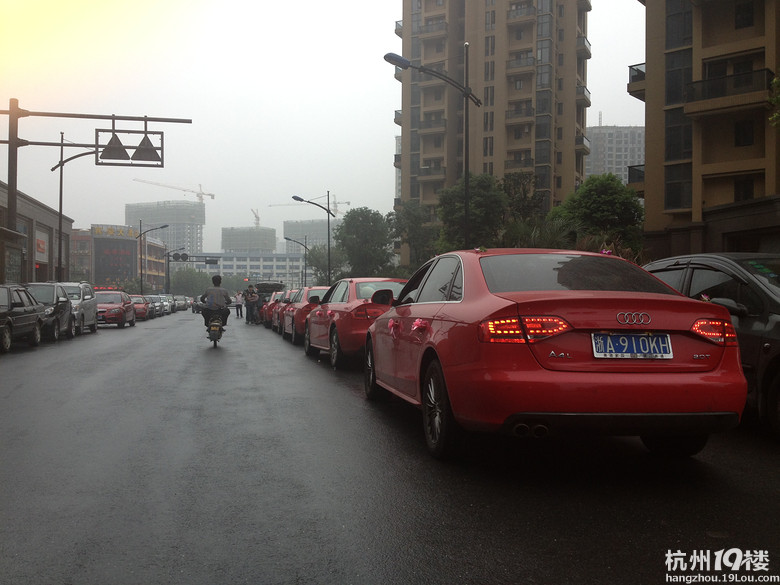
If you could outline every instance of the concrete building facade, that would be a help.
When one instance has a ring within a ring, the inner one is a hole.
[[[138,226],[142,223],[144,228],[168,224],[168,227],[154,232],[154,236],[159,237],[167,246],[168,251],[181,249],[189,254],[200,254],[203,250],[203,228],[205,224],[205,204],[201,201],[196,202],[188,201],[158,201],[158,202],[125,204],[125,224],[131,226]]]
[[[652,258],[691,252],[744,251],[780,251],[780,196],[778,192],[778,170],[780,154],[778,129],[769,123],[771,84],[780,63],[780,0],[679,0],[660,2],[639,1],[646,6],[646,63],[630,66],[628,92],[645,103],[646,149],[643,185],[646,215],[645,232],[646,251]]]
[[[591,101],[587,85],[587,64],[592,52],[586,35],[590,0],[488,0],[482,3],[463,0],[403,0],[403,21],[396,22],[396,32],[402,39],[402,54],[415,65],[433,69],[469,87],[482,103],[481,107],[469,105],[469,170],[471,174],[489,173],[499,178],[510,172],[534,173],[537,191],[544,194],[548,209],[559,204],[578,187],[585,178],[585,158],[589,151],[586,113]],[[402,109],[394,115],[402,130],[401,152],[394,161],[401,170],[401,203],[415,199],[422,207],[430,207],[433,220],[440,190],[454,184],[463,176],[464,154],[464,95],[443,81],[412,69],[396,69],[396,76],[402,83]],[[465,76],[464,43],[468,43],[468,80]]]
[[[587,128],[587,135],[590,142],[590,153],[586,160],[586,178],[592,175],[612,174],[621,179],[624,184],[629,183],[629,168],[644,165],[645,159],[645,128],[641,126],[592,126]]]

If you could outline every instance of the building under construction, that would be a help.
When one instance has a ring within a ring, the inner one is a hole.
[[[256,226],[254,227],[234,227],[222,228],[222,240],[221,247],[226,252],[242,254],[271,253],[275,252],[276,248],[276,229]]]
[[[130,226],[138,226],[142,225],[144,229],[167,224],[168,227],[155,231],[154,235],[164,241],[168,250],[183,250],[190,254],[198,254],[203,252],[203,228],[205,224],[205,204],[201,201],[196,202],[184,201],[158,201],[160,202],[125,204],[125,223]]]

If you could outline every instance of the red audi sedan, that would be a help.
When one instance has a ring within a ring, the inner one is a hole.
[[[701,451],[710,433],[728,430],[739,423],[746,397],[746,382],[742,372],[736,336],[727,310],[720,306],[686,298],[634,264],[617,257],[586,252],[530,249],[497,249],[452,252],[430,260],[413,275],[389,310],[376,318],[367,331],[365,354],[365,393],[370,400],[389,392],[421,408],[427,447],[436,458],[451,455],[463,430],[475,430],[536,437],[569,433],[639,435],[648,449],[665,455],[691,456]]]
[[[298,291],[291,301],[285,308],[282,315],[283,321],[283,327],[282,332],[284,337],[288,338],[294,345],[300,344],[303,338],[306,317],[319,300],[328,290],[327,286],[315,287],[304,287]]]
[[[321,349],[329,352],[331,366],[335,369],[343,365],[347,357],[358,354],[363,350],[367,330],[372,321],[388,309],[390,305],[372,301],[373,294],[378,290],[391,290],[394,296],[400,292],[406,281],[402,279],[382,278],[345,278],[332,285],[322,298],[321,303],[311,310],[305,322],[303,343],[306,354],[312,356],[318,355]]]

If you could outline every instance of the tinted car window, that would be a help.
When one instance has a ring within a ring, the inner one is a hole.
[[[418,290],[423,280],[433,264],[433,260],[429,262],[415,272],[404,287],[399,296],[400,302],[402,304],[414,302],[417,298]]]
[[[683,280],[685,273],[685,269],[684,268],[679,268],[657,271],[653,271],[654,276],[655,276],[673,288],[679,291],[683,291]]]
[[[753,259],[739,262],[739,264],[752,274],[760,281],[773,291],[778,296],[780,296],[780,257],[776,258],[762,259]]]
[[[438,260],[438,261],[430,272],[417,298],[417,302],[442,302],[447,300],[454,273],[456,272],[459,266],[459,262],[457,258],[451,257],[445,257]]]
[[[9,299],[9,292],[7,288],[0,288],[0,307],[8,309],[10,304]]]
[[[703,300],[709,300],[717,298],[724,298],[731,299],[738,303],[745,305],[750,313],[755,314],[762,312],[763,306],[760,297],[746,285],[727,274],[719,270],[704,268],[695,268],[692,273],[689,297]]]
[[[105,294],[105,293],[99,295],[98,299],[100,303],[117,303],[121,304],[123,301],[122,295],[119,293],[111,293]]]
[[[29,284],[28,288],[39,302],[53,304],[56,300],[54,297],[55,288],[50,285],[43,285]]]
[[[487,256],[481,259],[481,266],[489,290],[494,293],[509,292],[571,290],[646,292],[675,295],[672,291],[639,267],[628,262],[606,256],[583,256],[572,254],[510,254],[498,256]]]

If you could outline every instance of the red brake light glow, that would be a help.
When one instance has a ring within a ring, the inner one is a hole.
[[[717,319],[700,319],[695,322],[691,328],[692,332],[718,345],[725,346],[733,346],[738,344],[735,330],[731,322]]]
[[[571,329],[571,326],[563,319],[553,316],[535,316],[531,317],[523,317],[522,320],[525,328],[529,342],[539,341],[553,336],[561,334]]]
[[[482,322],[480,328],[480,340],[484,342],[497,343],[525,343],[526,341],[518,318],[506,318],[486,321]]]
[[[498,343],[533,343],[571,330],[571,326],[563,319],[553,316],[535,316],[529,317],[499,319],[482,322],[480,329],[480,339],[485,342]]]

